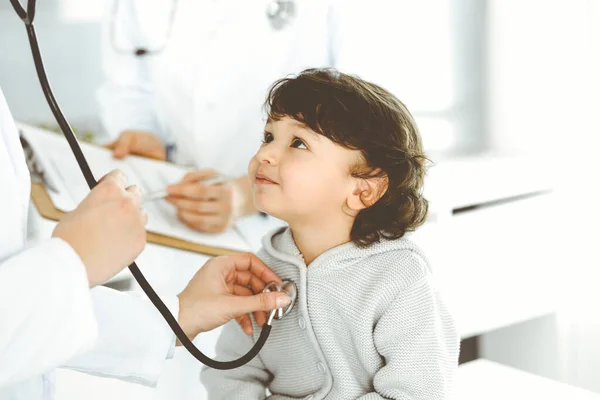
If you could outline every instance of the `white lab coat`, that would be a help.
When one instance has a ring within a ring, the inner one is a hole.
[[[29,246],[26,242],[26,226],[30,189],[30,179],[14,122],[0,89],[0,400],[52,399],[53,381],[51,371],[61,365],[104,376],[111,376],[148,385],[155,385],[174,338],[168,327],[151,305],[145,299],[128,295],[102,287],[90,290],[84,265],[74,250],[65,242],[57,238]],[[172,312],[178,314],[176,298],[166,300]]]
[[[261,144],[265,120],[262,107],[268,87],[276,80],[306,68],[331,66],[383,84],[390,90],[397,85],[380,81],[386,77],[402,77],[400,65],[407,63],[394,45],[397,24],[410,15],[397,15],[392,9],[401,9],[388,0],[375,0],[368,3],[354,0],[295,0],[297,13],[288,26],[280,30],[273,29],[266,15],[266,7],[274,0],[229,0],[225,1],[191,0],[119,0],[120,7],[115,19],[115,41],[119,50],[131,49],[130,53],[124,54],[115,50],[110,38],[111,24],[106,24],[104,48],[104,67],[107,81],[98,93],[104,125],[111,138],[128,129],[150,130],[177,144],[177,161],[192,164],[199,168],[213,168],[226,175],[239,176],[246,174],[249,160]],[[170,9],[175,2],[178,6],[171,35],[162,53],[140,58],[131,54],[135,47],[159,48],[165,41]]]

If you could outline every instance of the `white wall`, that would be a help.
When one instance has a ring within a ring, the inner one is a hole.
[[[600,226],[600,191],[597,184],[600,168],[598,157],[600,146],[600,62],[600,0],[588,0],[587,25],[589,51],[580,72],[585,85],[583,101],[576,125],[576,134],[571,138],[576,140],[571,152],[571,167],[563,176],[565,205],[569,205],[575,215],[570,227],[572,233],[571,250],[569,260],[574,269],[573,290],[569,292],[562,316],[564,324],[568,326],[568,378],[571,383],[593,390],[600,393],[600,311],[600,263],[598,226]]]
[[[35,20],[36,29],[48,76],[56,97],[67,117],[75,128],[97,128],[98,121],[95,91],[101,81],[100,48],[100,25],[98,21],[103,5],[103,0],[84,0],[78,8],[71,5],[72,0],[53,1],[49,0],[40,0]],[[8,1],[2,1],[0,7],[0,84],[10,107],[16,118],[23,121],[56,125],[42,93],[36,75],[24,25],[15,13]]]
[[[600,2],[596,0],[489,0],[488,64],[489,88],[487,95],[490,139],[496,151],[528,155],[545,154],[550,155],[559,203],[553,212],[548,213],[545,228],[559,238],[559,245],[546,249],[556,254],[557,262],[563,267],[562,284],[556,295],[562,305],[559,314],[494,331],[483,338],[482,352],[485,357],[589,389],[600,393],[598,374],[600,367],[600,323],[598,286],[600,281],[600,257],[598,253],[598,227],[600,223],[597,156],[600,130],[598,115],[600,108]]]
[[[503,152],[513,152],[525,154],[557,151],[563,149],[566,141],[573,133],[573,128],[580,127],[582,104],[587,97],[582,94],[586,83],[584,71],[587,53],[588,23],[588,9],[595,0],[488,0],[487,78],[488,130],[490,134],[490,143],[493,148]]]

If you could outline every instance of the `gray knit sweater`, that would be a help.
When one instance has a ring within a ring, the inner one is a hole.
[[[265,399],[267,387],[272,394],[269,399],[390,399],[433,400],[446,398],[456,370],[459,347],[459,339],[452,318],[434,286],[427,261],[418,248],[408,239],[385,240],[362,250],[349,242],[323,253],[307,267],[294,242],[289,228],[282,228],[266,236],[258,256],[282,278],[294,280],[298,287],[298,298],[293,310],[281,320],[273,322],[271,334],[262,351],[247,365],[232,371],[202,370],[201,379],[211,399]],[[254,338],[246,336],[235,321],[225,326],[217,344],[217,358],[221,360],[235,359],[249,351],[261,329],[254,325]]]

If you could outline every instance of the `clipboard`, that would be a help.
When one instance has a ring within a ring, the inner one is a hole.
[[[241,251],[205,245],[151,232],[147,232],[147,242],[193,252],[199,253],[211,256],[217,256],[235,254]],[[55,221],[59,221],[65,213],[55,207],[44,185],[40,183],[32,183],[31,188],[31,198],[39,213],[44,218]]]
[[[32,177],[31,196],[32,201],[41,216],[49,220],[58,221],[66,214],[63,210],[73,209],[76,204],[71,203],[68,209],[62,203],[64,199],[49,193],[48,189],[60,193],[66,190],[64,182],[72,182],[58,171],[56,165],[49,169],[52,164],[52,158],[47,154],[56,154],[57,148],[60,153],[70,151],[68,147],[52,147],[57,145],[67,146],[67,143],[56,139],[53,133],[23,124],[18,124],[21,132],[21,143],[24,149],[26,161]],[[157,220],[151,221],[147,228],[147,242],[212,256],[228,255],[253,250],[246,237],[236,227],[228,232],[215,236],[198,232],[198,239],[195,240],[196,232],[179,223],[180,228],[175,228],[174,234],[170,235],[159,221],[167,221],[164,215]],[[93,162],[93,153],[98,153],[99,146],[81,142],[82,150],[91,152],[85,155],[91,157]],[[78,196],[82,198],[87,194],[88,190],[84,180],[76,172],[77,178],[82,181],[77,184],[79,188]],[[74,171],[78,168],[73,158],[72,164],[68,167]],[[157,162],[147,160],[142,162],[142,166]],[[164,167],[177,169],[177,173],[183,172],[178,167],[174,166]],[[202,236],[207,237],[204,244]],[[47,151],[39,153],[41,148]],[[56,199],[60,203],[53,203]]]

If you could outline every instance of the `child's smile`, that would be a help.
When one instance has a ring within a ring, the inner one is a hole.
[[[313,131],[298,121],[289,117],[283,117],[278,120],[269,120],[265,127],[263,143],[249,164],[249,176],[251,181],[254,204],[259,210],[290,223],[298,218],[303,221],[312,220],[322,223],[329,218],[342,212],[353,181],[349,171],[359,155],[358,151],[350,150],[336,144],[328,138]]]

